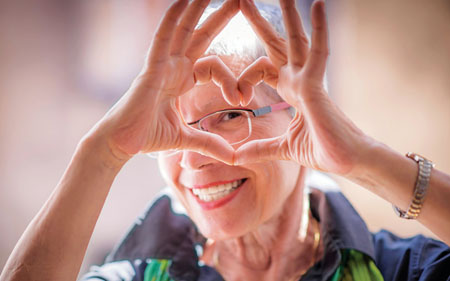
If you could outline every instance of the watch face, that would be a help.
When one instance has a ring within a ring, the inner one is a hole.
[[[416,153],[410,152],[409,152],[405,155],[408,157],[416,161],[417,162],[421,161],[419,160],[425,161],[423,160],[428,160],[429,162],[429,160],[422,156]]]
[[[424,158],[417,154],[413,154],[413,157],[416,162],[423,161],[424,159]]]
[[[430,160],[426,158],[419,154],[411,152],[408,152],[406,155],[407,157],[412,159],[418,163],[420,161],[429,163],[434,169],[435,165],[431,160]]]
[[[406,219],[413,219],[415,218],[410,216],[407,214],[408,213],[404,211],[392,204],[392,206],[394,210],[395,214],[401,218]]]

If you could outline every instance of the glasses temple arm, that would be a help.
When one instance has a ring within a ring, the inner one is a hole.
[[[286,102],[279,102],[281,103],[274,104],[260,108],[253,110],[252,111],[252,112],[255,118],[256,117],[272,112],[281,110],[286,109],[291,107],[291,105]]]

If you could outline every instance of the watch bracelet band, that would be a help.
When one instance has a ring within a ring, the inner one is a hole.
[[[407,157],[412,159],[418,163],[419,169],[417,178],[414,189],[413,198],[406,212],[393,205],[395,211],[398,216],[405,219],[417,219],[420,213],[421,209],[423,205],[430,178],[432,169],[434,166],[433,162],[417,154],[416,154],[410,152],[406,154]]]

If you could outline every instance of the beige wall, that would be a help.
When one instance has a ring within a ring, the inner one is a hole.
[[[0,268],[4,263],[26,226],[48,197],[64,170],[79,139],[107,110],[128,85],[137,72],[154,28],[166,3],[156,1],[55,1],[46,0],[37,2],[9,1],[0,7],[0,218]],[[447,1],[389,0],[367,1],[350,0],[330,2],[331,61],[330,68],[331,93],[344,112],[367,133],[401,152],[414,151],[433,159],[439,169],[450,172],[450,78],[450,6]],[[86,265],[101,261],[114,242],[120,238],[133,220],[143,209],[148,201],[163,185],[154,160],[144,156],[138,156],[127,164],[115,181],[94,233],[82,271],[86,270]],[[402,221],[394,216],[389,204],[364,190],[342,179],[338,179],[355,207],[367,221],[371,229],[387,228],[403,236],[419,233],[431,234],[417,223]]]
[[[336,9],[332,15],[331,42],[333,84],[336,100],[344,112],[365,132],[402,153],[413,151],[432,159],[439,169],[450,173],[450,13],[450,3],[446,1],[347,1],[341,5],[334,5]],[[386,228],[404,236],[420,232],[430,236],[430,232],[417,223],[402,220],[393,216],[391,205],[357,186],[340,179],[345,192],[369,224],[372,229]]]

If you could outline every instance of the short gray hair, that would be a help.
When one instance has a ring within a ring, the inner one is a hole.
[[[212,42],[205,54],[223,56],[236,55],[251,62],[266,54],[263,44],[240,11],[216,37]],[[279,7],[273,5],[262,3],[256,3],[260,13],[274,28],[278,32],[280,36],[285,38],[286,34],[283,23],[281,11]],[[200,20],[200,24],[219,7],[219,3],[216,1],[207,8]]]
[[[205,53],[205,55],[211,55],[226,56],[235,55],[241,58],[252,62],[261,57],[267,55],[263,44],[250,25],[240,11],[238,13],[218,35],[214,39]],[[286,32],[284,27],[281,9],[277,6],[265,3],[255,3],[261,15],[271,24],[281,37],[286,38]],[[199,21],[200,26],[212,13],[220,7],[220,1],[213,1],[207,8]],[[299,7],[304,13],[310,9],[311,5],[311,1],[307,1]],[[305,28],[306,36],[310,38],[310,25],[303,23]],[[324,88],[328,91],[327,73],[325,73],[324,82]],[[309,16],[305,17],[309,20]]]

